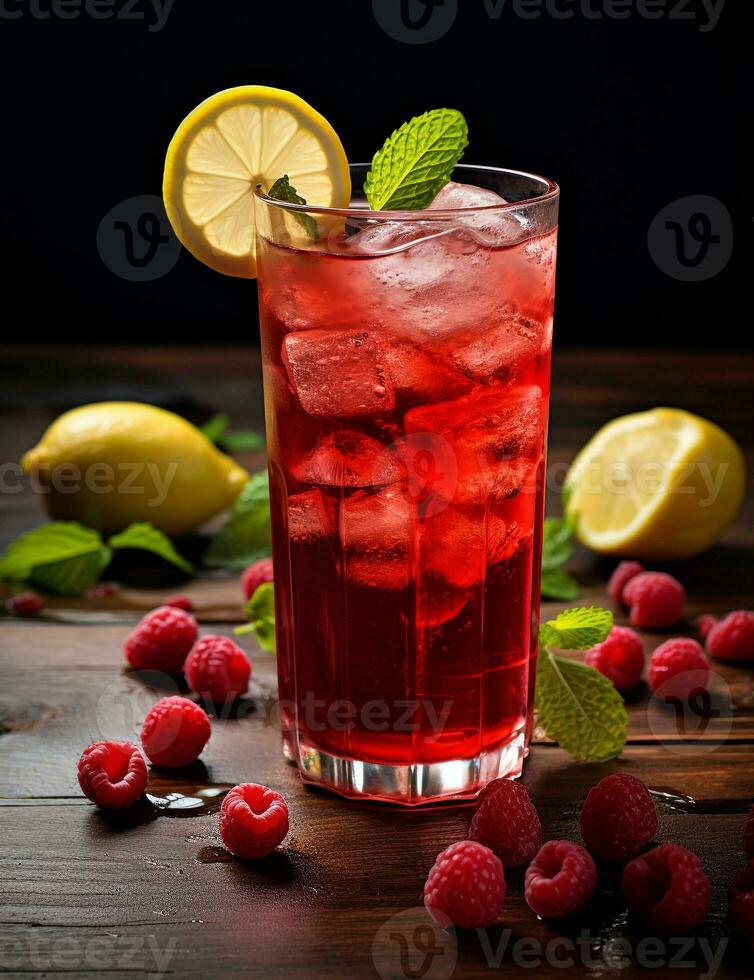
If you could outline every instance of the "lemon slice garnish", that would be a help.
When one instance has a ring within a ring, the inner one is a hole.
[[[746,480],[744,455],[730,436],[712,422],[681,409],[659,408],[618,418],[603,427],[578,454],[565,480],[569,490],[568,515],[574,520],[577,537],[588,547],[601,553],[654,560],[670,560],[691,556],[710,546],[734,519],[742,503]]]
[[[198,105],[180,124],[167,150],[162,193],[168,217],[179,240],[200,261],[223,274],[252,278],[256,276],[254,190],[260,183],[265,190],[286,173],[295,189],[311,206],[348,208],[351,190],[348,160],[336,133],[324,117],[294,93],[264,86],[241,86],[219,92]]]

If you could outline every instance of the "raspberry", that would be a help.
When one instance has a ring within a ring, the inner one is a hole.
[[[655,807],[647,787],[638,779],[626,773],[618,773],[607,776],[591,789],[582,807],[580,819],[581,834],[584,841],[591,850],[602,857],[612,860],[622,860],[635,855],[656,835],[658,824]]]
[[[546,842],[527,869],[525,877],[525,896],[527,904],[538,915],[548,918],[559,918],[578,912],[586,906],[594,893],[597,877],[594,861],[587,851],[579,845],[568,841],[555,840]]]
[[[95,599],[112,597],[114,595],[119,591],[117,586],[112,583],[97,583],[97,584],[85,590],[84,595],[88,598],[95,598]]]
[[[163,605],[147,614],[127,638],[124,645],[124,651],[126,658],[132,666],[138,669],[153,669],[172,673],[180,671],[191,648],[197,639],[198,629],[195,619],[186,611]]]
[[[706,648],[716,658],[722,660],[736,661],[754,659],[754,613],[747,611],[735,611],[713,626],[706,637]]]
[[[705,640],[712,629],[718,622],[718,619],[714,616],[710,615],[702,615],[697,622],[697,628],[702,639]]]
[[[34,616],[42,610],[45,604],[42,598],[34,592],[24,592],[8,598],[5,603],[6,609],[11,613],[20,617],[30,617]]]
[[[528,863],[540,848],[542,840],[542,829],[539,817],[526,789],[522,784],[506,778],[498,778],[489,783],[480,794],[478,805],[470,824],[468,838],[481,843],[492,850],[500,859],[505,867],[513,867]]]
[[[743,848],[748,858],[754,858],[754,806],[748,816],[744,826],[743,839]]]
[[[439,924],[446,926],[449,922],[461,928],[483,928],[494,924],[503,906],[506,892],[506,885],[502,863],[492,851],[479,842],[467,840],[454,843],[438,855],[424,886],[424,903],[429,913]]]
[[[256,859],[268,856],[287,835],[289,827],[289,816],[287,803],[281,794],[260,784],[248,783],[238,785],[231,789],[223,801],[220,814],[220,835],[227,848],[235,855],[242,858]]]
[[[586,652],[585,663],[596,669],[610,680],[618,690],[624,690],[635,686],[641,678],[644,667],[644,651],[643,644],[637,633],[628,627],[614,626],[606,640]]]
[[[228,637],[212,635],[206,635],[196,644],[187,658],[184,667],[186,679],[191,689],[198,693],[203,697],[216,703],[232,701],[247,690],[251,669],[251,665],[244,652]]]
[[[648,678],[651,690],[666,699],[688,700],[692,695],[706,691],[710,676],[709,663],[701,647],[695,640],[686,638],[675,638],[666,641],[656,648],[651,657],[648,672]]]
[[[663,844],[630,862],[623,871],[622,890],[631,911],[645,920],[656,930],[676,934],[693,930],[704,923],[708,915],[710,900],[710,882],[697,856],[683,847],[673,844]]]
[[[164,697],[152,707],[145,718],[141,735],[142,745],[147,756],[153,764],[166,767],[181,767],[191,764],[199,757],[211,734],[210,722],[205,712],[193,702],[180,696]]]
[[[257,588],[263,583],[273,581],[273,567],[272,558],[263,558],[249,565],[243,573],[241,579],[241,586],[245,599],[248,600],[252,597]]]
[[[163,605],[169,607],[181,609],[189,613],[193,613],[193,603],[188,597],[181,595],[171,595],[164,600]]]
[[[751,859],[736,877],[729,891],[729,918],[734,931],[743,939],[748,941],[754,950],[754,859]]]
[[[130,806],[144,793],[147,785],[147,767],[141,754],[136,746],[127,742],[113,742],[101,741],[92,744],[85,749],[78,762],[78,779],[81,789],[88,798],[101,807],[118,809]]]
[[[625,587],[629,581],[644,571],[644,567],[639,561],[621,561],[617,566],[609,579],[607,587],[607,595],[615,602],[620,604],[623,600],[623,594]]]
[[[643,572],[630,579],[623,592],[623,601],[630,609],[630,622],[639,629],[656,628],[674,625],[682,618],[685,606],[685,591],[680,582],[672,576],[659,572]]]

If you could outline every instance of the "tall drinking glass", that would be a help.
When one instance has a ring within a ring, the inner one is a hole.
[[[452,179],[468,186],[445,189],[445,205],[419,212],[370,212],[361,196],[366,166],[351,168],[355,196],[349,211],[296,206],[257,195],[259,295],[272,517],[279,688],[285,754],[296,761],[304,778],[345,795],[412,804],[473,796],[492,778],[520,774],[530,732],[536,653],[558,201],[557,185],[527,173],[459,165]]]

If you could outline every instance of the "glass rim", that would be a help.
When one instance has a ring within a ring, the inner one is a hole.
[[[534,173],[507,168],[463,163],[459,164],[453,169],[475,172],[512,175],[541,183],[545,189],[542,194],[513,202],[470,207],[414,210],[375,210],[360,208],[337,208],[295,203],[270,198],[261,191],[261,184],[256,185],[254,190],[255,198],[265,204],[283,209],[295,213],[304,213],[335,217],[389,220],[393,221],[408,220],[448,220],[457,215],[471,215],[488,212],[510,212],[546,203],[558,198],[560,193],[558,183]],[[372,164],[363,162],[349,164],[350,171],[360,168],[369,168]]]

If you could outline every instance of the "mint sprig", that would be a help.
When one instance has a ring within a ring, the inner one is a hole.
[[[111,561],[115,551],[129,548],[149,551],[189,574],[194,569],[176,550],[166,535],[149,524],[133,524],[105,542],[99,533],[76,522],[50,522],[24,534],[10,544],[0,559],[0,579],[31,584],[51,592],[66,595],[79,594],[98,581]]]
[[[413,118],[391,134],[374,157],[365,180],[364,191],[372,210],[413,210],[425,208],[449,180],[468,143],[468,128],[462,113],[455,109],[439,108]]]
[[[275,181],[267,192],[268,198],[298,205],[306,205],[307,201],[296,190],[291,184],[287,174]],[[305,230],[311,241],[316,241],[319,236],[316,220],[311,215],[304,212],[291,212]]]
[[[216,447],[225,452],[230,453],[250,452],[262,449],[264,445],[264,440],[261,434],[253,430],[230,430],[230,417],[225,413],[218,413],[211,418],[199,429]]]
[[[253,633],[256,637],[262,649],[274,654],[276,652],[275,635],[274,588],[273,582],[266,582],[259,585],[245,607],[245,614],[250,622],[236,628],[234,632],[238,635]]]
[[[613,624],[613,616],[610,611],[596,607],[581,607],[564,610],[555,619],[545,622],[540,628],[539,639],[541,644],[565,650],[586,650],[603,641],[611,631]]]
[[[570,559],[573,549],[573,530],[571,524],[561,518],[545,518],[543,532],[541,586],[542,598],[563,601],[571,601],[579,596],[580,590],[577,581],[561,567]]]
[[[606,610],[593,607],[569,609],[540,627],[540,649],[538,661],[535,701],[539,722],[548,736],[581,762],[603,762],[620,754],[626,742],[628,718],[622,698],[610,681],[595,669],[580,662],[557,656],[547,647],[554,646],[563,649],[587,649],[606,638],[614,624],[612,614]]]
[[[252,476],[235,501],[228,520],[211,542],[204,558],[204,564],[210,567],[240,571],[259,558],[269,555],[271,550],[269,492],[267,471],[262,471]]]
[[[178,553],[168,537],[148,523],[133,523],[123,531],[111,537],[107,543],[113,551],[132,549],[146,551],[156,555],[189,575],[194,571],[192,565]]]

